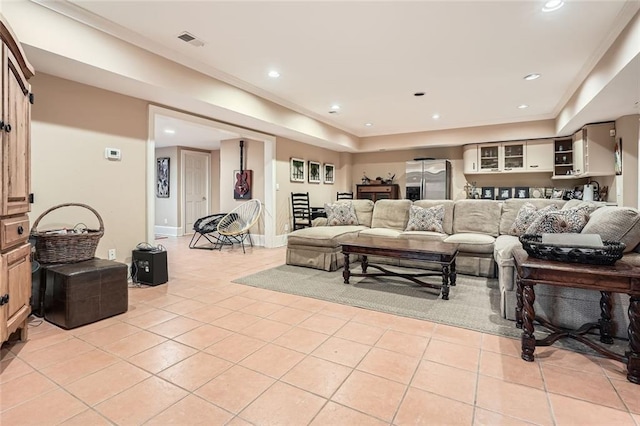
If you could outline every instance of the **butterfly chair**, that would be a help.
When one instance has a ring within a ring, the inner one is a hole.
[[[301,229],[303,228],[312,226],[312,219],[308,192],[304,193],[293,193],[292,191],[291,196],[292,210],[293,226],[293,230]]]
[[[262,205],[260,201],[255,199],[246,202],[235,208],[218,222],[217,230],[219,235],[219,239],[218,248],[221,249],[223,245],[233,245],[235,242],[241,244],[244,254],[245,250],[244,241],[248,238],[252,248],[253,246],[250,234],[250,229],[259,219],[262,209]]]
[[[227,214],[225,213],[220,213],[203,217],[197,220],[196,221],[193,226],[194,233],[188,247],[194,249],[207,249],[211,250],[215,249],[220,241],[220,238],[217,229],[219,221]],[[210,244],[202,245],[197,245],[201,238],[204,238]]]
[[[337,192],[337,200],[349,199],[353,199],[353,192]]]

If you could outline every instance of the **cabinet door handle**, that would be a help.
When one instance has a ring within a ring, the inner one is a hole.
[[[476,164],[474,161],[473,165],[472,170],[476,170]]]
[[[532,168],[536,168],[540,166],[538,165],[531,165],[528,167]]]
[[[4,122],[0,120],[0,131],[4,129]]]
[[[8,303],[9,301],[9,294],[6,294],[0,297],[0,306],[1,306]]]
[[[506,168],[503,170],[507,171],[511,171],[513,169],[511,168]]]
[[[10,133],[12,128],[10,124],[6,124],[4,127],[4,130],[8,133]]]
[[[491,171],[499,171],[499,169],[497,168],[493,168],[495,169],[491,169]]]
[[[22,225],[19,225],[17,228],[17,232],[20,236],[21,235],[24,233],[24,229]]]

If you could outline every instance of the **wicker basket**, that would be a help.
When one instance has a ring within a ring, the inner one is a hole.
[[[622,258],[625,244],[620,242],[603,241],[604,246],[602,248],[580,247],[575,247],[542,243],[542,235],[537,235],[526,234],[518,237],[524,249],[530,256],[542,259],[576,263],[599,265],[612,265],[618,260]]]
[[[94,257],[97,246],[100,239],[104,234],[104,226],[103,221],[99,213],[88,205],[76,203],[67,203],[55,206],[45,211],[36,219],[31,230],[31,236],[35,238],[36,258],[40,263],[48,264],[57,263],[73,263],[91,259]],[[69,206],[76,206],[86,208],[96,215],[98,219],[100,227],[98,230],[87,229],[85,233],[77,233],[57,234],[50,231],[38,232],[37,227],[41,219],[46,215],[54,210]]]

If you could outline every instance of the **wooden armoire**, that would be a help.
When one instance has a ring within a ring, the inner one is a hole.
[[[0,30],[2,67],[1,78],[2,105],[0,113],[0,163],[2,172],[0,176],[0,343],[6,341],[12,333],[20,330],[20,339],[27,340],[27,321],[30,313],[31,279],[31,248],[28,239],[30,229],[27,214],[30,209],[29,197],[30,189],[30,109],[33,98],[27,80],[34,75],[33,67],[29,64],[19,43],[4,17],[0,13]]]

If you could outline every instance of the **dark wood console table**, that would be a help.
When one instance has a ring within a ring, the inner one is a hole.
[[[533,362],[535,346],[549,346],[561,338],[572,338],[585,344],[604,356],[618,361],[627,365],[627,377],[630,382],[640,385],[640,267],[632,265],[621,259],[612,266],[601,266],[550,261],[531,257],[522,249],[518,248],[513,252],[517,275],[517,289],[516,326],[523,329],[522,338],[522,360]],[[534,288],[535,284],[542,284],[600,291],[600,320],[585,324],[577,330],[567,330],[554,325],[546,319],[535,316],[534,306],[535,296]],[[607,344],[613,343],[611,332],[612,326],[611,313],[612,305],[611,292],[628,294],[631,298],[628,312],[630,323],[628,328],[629,350],[623,355],[615,353],[583,336],[592,329],[600,329],[600,342]],[[534,335],[534,320],[552,332],[545,339],[536,339]]]
[[[375,202],[381,199],[400,199],[400,190],[398,184],[376,184],[362,185],[358,184],[356,187],[356,199],[369,199]]]

